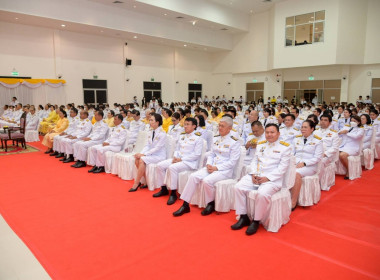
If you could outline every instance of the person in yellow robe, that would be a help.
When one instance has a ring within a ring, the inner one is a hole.
[[[113,127],[115,126],[114,122],[114,118],[115,114],[113,110],[110,110],[107,115],[107,117],[104,121],[106,122],[109,127]]]
[[[172,111],[168,109],[164,108],[162,111],[162,116],[164,117],[162,125],[162,129],[167,133],[169,128],[169,126],[173,124],[171,116],[172,116]]]
[[[59,119],[59,116],[56,111],[54,105],[51,105],[50,108],[50,112],[47,118],[44,118],[40,124],[40,126],[39,131],[43,134],[45,134],[52,130],[53,127],[55,126]]]
[[[48,150],[44,152],[47,154],[52,152],[54,137],[58,135],[67,129],[69,125],[69,121],[67,118],[67,112],[63,111],[60,110],[58,114],[59,118],[60,118],[57,123],[55,127],[48,133],[44,136],[42,143],[44,146],[48,147]]]

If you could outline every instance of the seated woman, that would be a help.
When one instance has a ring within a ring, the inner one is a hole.
[[[106,117],[105,121],[109,127],[113,127],[115,126],[114,124],[114,120],[115,112],[112,110],[110,110],[107,115],[107,119]]]
[[[59,110],[58,114],[60,119],[58,121],[56,125],[50,132],[45,135],[43,140],[42,143],[43,145],[48,147],[48,150],[44,152],[46,155],[54,151],[52,149],[53,145],[54,137],[58,135],[68,128],[69,124],[69,120],[67,118],[67,113],[64,111]]]
[[[362,126],[363,126],[365,133],[363,143],[363,150],[366,149],[370,149],[371,147],[371,140],[373,131],[373,127],[371,124],[371,119],[369,115],[367,114],[362,114],[360,117]]]
[[[156,163],[160,162],[166,159],[166,150],[165,146],[166,138],[166,134],[162,127],[162,119],[161,115],[152,112],[150,119],[150,125],[151,129],[148,134],[148,139],[147,143],[141,152],[134,155],[135,159],[135,164],[137,168],[137,173],[133,187],[128,192],[135,192],[142,185],[140,182],[141,178],[145,175],[146,167],[147,164]]]
[[[294,154],[296,158],[296,177],[294,186],[291,188],[292,210],[296,207],[302,183],[302,178],[306,176],[311,176],[316,174],[318,170],[318,163],[322,160],[323,156],[323,146],[322,139],[318,136],[313,134],[315,128],[315,124],[312,120],[307,120],[302,123],[301,130],[301,134],[296,136],[293,141]]]
[[[340,154],[339,155],[339,159],[347,171],[346,175],[343,179],[349,179],[348,160],[348,156],[358,156],[360,153],[360,144],[365,134],[365,131],[361,125],[361,121],[359,116],[351,116],[350,127],[348,130],[341,130],[338,134],[343,136],[341,145],[339,149]]]
[[[40,126],[39,131],[43,134],[45,134],[51,131],[58,121],[59,119],[59,117],[57,113],[54,105],[51,105],[49,110],[49,115],[47,118],[43,118],[40,124]]]

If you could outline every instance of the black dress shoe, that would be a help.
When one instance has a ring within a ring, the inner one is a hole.
[[[246,229],[246,234],[248,235],[252,235],[256,233],[259,227],[259,223],[261,222],[257,221],[253,221],[249,226],[247,230]]]
[[[153,193],[153,197],[156,197],[154,198],[164,196],[169,194],[169,192],[166,186],[162,186],[160,191],[154,194]]]
[[[74,159],[71,155],[70,157],[64,160],[63,163],[67,163],[74,162]]]
[[[177,199],[176,191],[175,190],[173,191],[172,189],[172,192],[170,196],[169,197],[168,202],[167,200],[167,205],[171,205],[175,203]]]
[[[188,204],[183,204],[177,211],[173,212],[173,216],[178,217],[178,216],[182,216],[183,214],[188,213],[190,212],[190,208]]]
[[[101,173],[105,172],[105,170],[104,166],[102,166],[98,167],[95,171],[92,172],[95,174]]]
[[[202,216],[205,216],[209,215],[215,211],[215,205],[214,201],[209,203],[208,203],[206,207],[201,213]]]
[[[146,185],[142,185],[141,183],[140,187],[141,189],[145,189],[149,187]]]
[[[92,169],[88,170],[89,173],[91,173],[95,171],[95,169],[96,171],[98,167],[94,165]]]
[[[59,153],[54,157],[56,158],[60,158],[64,157],[64,154],[63,153]]]
[[[75,165],[75,168],[79,168],[86,167],[86,163],[83,161],[79,161],[76,163],[78,163],[76,167]]]
[[[78,166],[79,162],[78,160],[77,162],[76,162],[72,165],[71,166],[71,167],[75,167],[74,168]]]
[[[345,175],[344,180],[349,180],[349,178],[350,177],[346,176]]]
[[[62,162],[66,160],[66,157],[65,156],[63,157],[58,161],[62,161]]]
[[[250,221],[247,215],[240,215],[240,218],[239,219],[235,224],[231,225],[231,229],[234,230],[239,230],[246,226],[249,226],[251,222]]]
[[[59,154],[57,153],[59,152],[55,151],[48,156],[57,156]]]
[[[53,152],[52,149],[47,149],[49,150],[45,151],[45,154],[49,154]]]

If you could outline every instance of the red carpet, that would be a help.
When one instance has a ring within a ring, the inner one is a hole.
[[[40,152],[1,157],[0,164],[2,175],[0,189],[0,212],[11,227],[30,249],[53,279],[380,279],[380,162],[376,162],[374,171],[364,171],[362,179],[347,182],[338,177],[336,186],[328,192],[323,192],[321,202],[316,206],[305,209],[299,208],[292,213],[291,221],[277,233],[270,233],[261,228],[255,236],[245,236],[244,231],[233,232],[229,228],[236,218],[232,213],[201,217],[198,207],[191,207],[191,213],[179,218],[172,217],[172,213],[180,206],[181,201],[171,206],[166,205],[167,197],[153,199],[149,190],[140,190],[135,193],[127,193],[132,184],[112,175],[87,173],[88,168],[76,169]],[[39,143],[30,143],[36,147],[45,150]]]

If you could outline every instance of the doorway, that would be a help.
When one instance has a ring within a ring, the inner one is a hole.
[[[202,99],[202,84],[194,84],[189,83],[188,86],[188,100],[190,103],[192,99],[195,98],[196,102],[200,96]]]
[[[107,80],[82,79],[83,90],[83,94],[84,104],[92,105],[97,106],[99,105],[108,103],[107,88]]]

